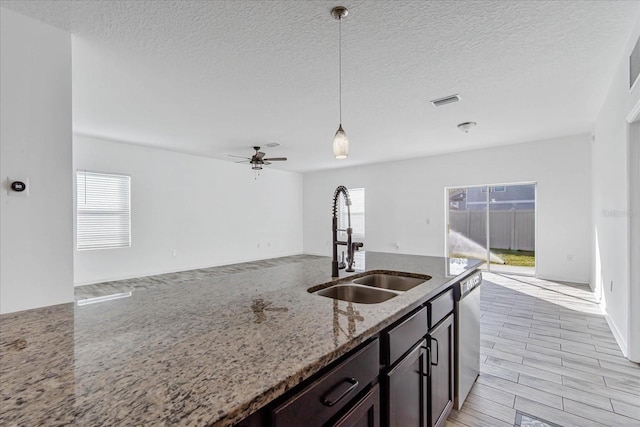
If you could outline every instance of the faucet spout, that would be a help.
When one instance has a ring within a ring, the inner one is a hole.
[[[363,246],[362,242],[352,242],[352,232],[350,212],[351,200],[347,188],[343,186],[338,186],[335,191],[333,196],[332,223],[332,245],[333,249],[332,268],[332,277],[339,277],[339,269],[345,268],[344,264],[338,263],[338,245],[342,245],[347,246],[347,267],[345,271],[350,272],[354,272],[354,252]],[[338,220],[337,216],[338,200],[341,193],[345,199],[345,204],[347,208],[347,226],[346,230],[347,234],[347,242],[339,241],[337,237],[338,227]]]

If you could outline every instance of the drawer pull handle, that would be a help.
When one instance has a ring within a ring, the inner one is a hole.
[[[431,363],[433,366],[437,366],[439,362],[439,344],[437,339],[433,338],[430,339],[433,341],[435,341],[436,346],[435,351],[436,357],[436,361],[435,363],[431,362]]]
[[[337,385],[322,398],[322,403],[326,406],[331,407],[339,402],[351,392],[357,388],[359,384],[355,378],[346,378]]]

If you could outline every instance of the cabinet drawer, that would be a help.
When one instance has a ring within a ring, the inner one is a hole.
[[[423,338],[426,333],[427,313],[427,308],[422,308],[395,327],[385,333],[386,339],[385,355],[384,358],[387,366],[391,366],[404,354],[408,351],[419,341]]]
[[[309,426],[319,426],[323,424],[343,408],[364,389],[378,376],[379,368],[379,340],[376,339],[345,360],[298,393],[273,410],[272,415],[273,426],[280,427],[300,425]]]
[[[428,328],[431,329],[436,325],[450,313],[452,312],[454,307],[453,290],[448,290],[439,296],[431,300],[427,304],[429,317]]]

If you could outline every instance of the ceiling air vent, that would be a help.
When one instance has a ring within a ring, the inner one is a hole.
[[[430,101],[433,105],[437,107],[456,102],[460,101],[460,96],[456,94],[454,95],[453,95],[437,99]]]

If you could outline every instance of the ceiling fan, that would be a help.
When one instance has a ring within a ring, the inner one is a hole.
[[[245,157],[232,155],[228,155],[231,157],[235,157],[245,159],[235,163],[250,163],[253,170],[262,170],[262,165],[270,165],[274,161],[286,161],[287,159],[286,157],[282,157],[264,158],[265,153],[260,151],[261,146],[252,146],[256,153],[251,157]]]

